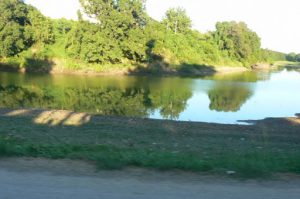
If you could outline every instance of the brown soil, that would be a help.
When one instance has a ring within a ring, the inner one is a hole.
[[[173,199],[188,198],[211,199],[219,198],[228,199],[261,199],[265,198],[280,199],[286,198],[293,199],[298,199],[300,194],[300,177],[289,176],[280,180],[259,181],[255,180],[243,181],[212,176],[199,175],[194,173],[180,172],[176,171],[160,172],[142,169],[130,168],[120,171],[97,171],[94,166],[84,162],[69,160],[55,160],[23,158],[0,159],[0,198],[46,198],[102,198],[139,199],[160,198]]]

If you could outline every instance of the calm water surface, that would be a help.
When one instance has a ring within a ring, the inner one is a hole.
[[[63,109],[86,112],[104,115],[133,116],[137,117],[163,119],[225,123],[236,123],[240,120],[249,120],[262,119],[268,117],[288,117],[300,112],[300,72],[283,70],[272,72],[268,71],[248,72],[238,74],[222,75],[216,75],[208,77],[198,78],[160,77],[87,77],[64,75],[35,75],[0,72],[0,107],[15,108],[30,108]]]

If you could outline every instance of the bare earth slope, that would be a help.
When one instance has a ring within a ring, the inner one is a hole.
[[[63,199],[68,198],[79,199],[83,198],[94,199],[153,199],[151,198],[178,199],[188,198],[195,199],[219,199],[217,198],[227,199],[298,199],[300,195],[300,179],[290,177],[286,180],[274,181],[241,181],[223,178],[210,177],[191,173],[173,172],[158,172],[140,169],[129,169],[121,171],[101,171],[97,172],[93,166],[87,163],[67,160],[53,160],[21,158],[0,159],[0,198],[11,199],[25,198],[36,199],[44,198],[45,199]]]

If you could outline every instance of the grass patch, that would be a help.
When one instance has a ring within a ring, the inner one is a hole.
[[[112,146],[97,146],[65,145],[47,145],[28,143],[14,140],[10,138],[0,138],[0,157],[40,157],[54,159],[67,159],[87,160],[94,161],[97,165],[99,169],[109,169],[107,170],[121,169],[130,166],[159,169],[157,170],[170,170],[175,169],[198,172],[207,172],[224,174],[228,171],[235,171],[238,177],[248,178],[269,177],[272,173],[283,172],[300,173],[300,152],[292,154],[286,153],[270,153],[262,155],[258,152],[238,153],[231,153],[228,151],[222,153],[217,156],[212,156],[208,158],[204,158],[196,153],[187,152],[175,153],[157,150],[156,151],[131,149],[125,148],[119,148]]]
[[[291,173],[300,174],[300,154],[299,145],[300,141],[299,126],[278,121],[258,124],[253,126],[223,125],[213,124],[151,120],[123,118],[95,117],[89,123],[79,126],[69,126],[61,125],[53,126],[33,123],[35,116],[13,117],[0,116],[0,157],[40,157],[54,159],[65,159],[87,160],[95,162],[100,169],[121,169],[125,167],[132,166],[164,170],[176,169],[188,171],[203,172],[226,175],[226,171],[235,171],[235,176],[246,178],[268,177],[275,173]]]

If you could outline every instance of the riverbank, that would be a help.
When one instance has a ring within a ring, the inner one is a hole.
[[[21,61],[4,60],[0,61],[0,71],[4,71],[26,73],[41,73],[57,75],[58,74],[63,74],[95,76],[101,76],[118,75],[122,76],[127,75],[144,75],[167,76],[208,76],[216,74],[223,74],[236,73],[254,70],[258,70],[265,69],[263,70],[273,69],[278,66],[282,66],[282,62],[277,62],[281,64],[258,63],[252,67],[244,67],[240,65],[231,66],[195,64],[190,64],[172,65],[157,61],[157,62],[149,64],[145,63],[142,64],[129,62],[124,64],[112,65],[87,64],[82,62],[77,62],[74,60],[69,60],[54,58],[55,59],[43,60],[35,60],[25,61],[25,63],[18,63]],[[288,61],[283,63],[288,64]]]
[[[246,178],[268,177],[280,173],[300,174],[300,152],[299,148],[300,142],[300,118],[287,118],[267,119],[260,121],[256,121],[254,125],[230,125],[195,122],[178,122],[174,121],[100,116],[64,111],[18,110],[0,109],[0,157],[39,157],[55,159],[67,159],[91,161],[101,169],[120,169],[132,166],[162,170],[171,170],[175,169],[220,175],[228,175]]]
[[[292,69],[299,68],[300,63],[284,61],[277,61],[273,63],[260,63],[247,67],[241,65],[241,63],[231,63],[235,65],[225,65],[203,64],[187,64],[187,63],[176,65],[169,64],[163,61],[156,61],[152,63],[141,63],[129,62],[121,64],[108,64],[104,65],[96,64],[90,64],[77,60],[62,58],[54,58],[42,60],[18,58],[0,59],[0,71],[9,72],[31,73],[50,74],[55,75],[59,74],[72,75],[99,76],[109,76],[113,75],[124,76],[132,75],[155,76],[200,76],[210,76],[216,74],[230,74],[256,70],[272,70],[284,67]]]

